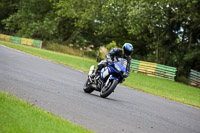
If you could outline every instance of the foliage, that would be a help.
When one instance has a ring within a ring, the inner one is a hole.
[[[10,31],[16,33],[16,35],[24,37],[29,37],[46,39],[50,39],[57,29],[58,18],[55,18],[56,15],[55,15],[53,7],[51,3],[47,0],[42,0],[44,1],[39,0],[35,0],[31,1],[27,0],[21,0],[19,4],[19,9],[15,13],[10,15],[7,19],[2,20],[2,23],[6,25],[5,29]]]
[[[91,51],[84,51],[84,55],[91,58],[96,59],[97,55],[97,51],[93,50]]]
[[[117,47],[117,45],[115,41],[112,41],[112,42],[106,45],[106,47],[108,50],[109,51],[113,50],[112,49]]]
[[[200,13],[198,9],[200,6],[199,1],[195,0],[191,0],[187,1],[183,0],[176,1],[172,0],[161,1],[155,1],[151,0],[147,2],[142,0],[137,2],[137,4],[133,3],[129,8],[129,17],[127,25],[129,32],[136,35],[138,40],[145,40],[139,44],[138,48],[141,47],[141,51],[145,51],[146,58],[142,59],[145,60],[155,62],[162,64],[178,67],[178,76],[183,75],[187,75],[190,68],[194,68],[200,71],[200,68],[196,66],[197,62],[199,58],[198,54],[193,54],[192,57],[196,60],[186,60],[189,53],[191,53],[191,49],[196,49],[194,50],[200,51],[199,46],[199,41],[200,27],[198,18],[200,18]],[[141,43],[146,43],[142,46],[146,46],[142,48]],[[139,56],[144,54],[139,51]],[[190,64],[195,64],[193,66]]]
[[[99,51],[97,55],[98,56],[97,61],[98,62],[102,61],[100,60],[105,60],[107,58],[105,57],[108,52],[107,48],[103,46],[102,45],[99,49]]]
[[[61,45],[54,43],[47,42],[47,45],[44,47],[42,47],[48,50],[54,51],[67,54],[79,56],[83,57],[84,56],[84,52],[78,49],[73,48],[68,46],[62,45]]]
[[[0,31],[3,32],[3,31],[6,32],[5,29],[5,24],[1,23],[1,20],[8,18],[9,16],[10,15],[16,12],[18,9],[19,1],[21,0],[1,0],[0,3],[0,12],[1,10],[0,15]]]

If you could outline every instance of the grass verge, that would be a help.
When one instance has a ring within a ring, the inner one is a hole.
[[[131,73],[130,77],[126,79],[126,82],[124,82],[124,85],[149,93],[166,98],[172,100],[186,104],[198,107],[200,108],[200,89],[190,86],[186,85],[176,82],[171,81],[164,79],[148,76],[147,76],[143,74],[135,73]]]
[[[4,92],[0,91],[0,132],[3,133],[81,133],[87,133],[92,132],[80,126],[76,125],[75,125],[61,118],[50,113],[44,111],[32,105],[14,97]]]
[[[72,67],[76,69],[83,70],[81,71],[87,72],[88,70],[92,64],[97,65],[97,63],[94,59],[90,59],[85,57],[81,57],[72,55],[65,54],[57,52],[49,51],[51,50],[40,49],[32,47],[22,45],[18,44],[16,44],[8,42],[0,41],[0,44],[2,44],[8,47],[16,49],[33,55],[47,59],[58,63],[66,65]]]
[[[131,72],[130,77],[126,79],[126,81],[122,84],[129,87],[143,91],[149,93],[166,98],[172,100],[195,106],[200,108],[200,89],[196,88],[190,86],[175,82],[164,79],[157,78],[148,76],[147,75],[139,74]],[[42,49],[35,48],[22,45],[16,44],[0,41],[0,44],[2,44],[8,47],[9,47],[23,51],[34,55],[54,61],[58,63],[62,64],[81,70],[87,73],[91,65],[97,65],[96,61],[92,59],[75,56],[59,53]]]

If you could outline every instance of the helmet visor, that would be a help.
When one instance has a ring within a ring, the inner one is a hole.
[[[133,51],[129,51],[125,49],[124,51],[127,56],[130,56],[132,52]]]

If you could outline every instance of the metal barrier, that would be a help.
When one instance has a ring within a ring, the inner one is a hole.
[[[167,66],[155,63],[148,62],[136,60],[134,59],[132,59],[131,64],[131,70],[135,72],[136,73],[142,73],[147,75],[156,77],[163,78],[174,81],[174,77],[176,76],[176,71],[178,70],[174,67]]]
[[[21,44],[21,37],[10,36],[10,42],[17,43]]]
[[[7,41],[20,44],[31,46],[41,48],[42,46],[42,41],[38,40],[24,38],[12,36],[1,34],[0,35],[0,40]]]
[[[0,40],[9,41],[10,41],[10,36],[2,34],[0,34]]]
[[[190,85],[200,88],[200,72],[194,71],[196,70],[192,70],[191,69],[189,78],[190,82]]]

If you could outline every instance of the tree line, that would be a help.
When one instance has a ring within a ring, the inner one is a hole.
[[[200,1],[198,0],[146,0],[66,0],[1,0],[0,5],[0,32],[2,33],[24,37],[39,39],[45,41],[49,41],[56,42],[63,45],[67,45],[71,43],[75,45],[86,46],[93,44],[97,48],[101,46],[106,45],[113,41],[120,47],[126,42],[132,43],[135,49],[132,56],[135,59],[153,62],[166,65],[177,67],[177,80],[182,80],[187,79],[190,69],[200,71]]]

